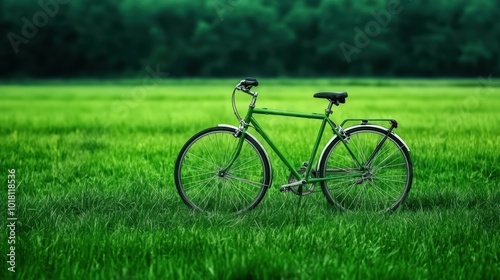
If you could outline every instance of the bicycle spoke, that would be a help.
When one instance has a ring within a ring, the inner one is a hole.
[[[399,149],[397,150],[395,150],[383,160],[376,166],[373,168],[381,168],[380,165],[381,165],[386,161],[394,154],[399,151],[401,150]],[[397,160],[399,159],[395,158],[390,162],[389,163],[389,164],[396,160]]]
[[[240,172],[245,171],[251,169],[257,169],[254,167],[261,166],[260,162],[258,162],[252,165],[241,165],[241,164],[236,167],[232,167],[231,170],[233,172]]]
[[[233,180],[228,180],[228,181],[232,186],[233,190],[235,190],[237,194],[237,198],[238,198],[241,203],[243,201],[241,200],[246,200],[245,197],[246,196],[244,191],[238,185],[237,186]]]
[[[192,153],[188,154],[185,156],[188,157],[192,156],[204,162],[217,168],[220,168],[220,166],[219,166],[214,162],[213,161],[211,162],[207,160],[202,157],[196,155]]]
[[[238,163],[238,165],[234,166],[233,164],[232,170],[240,170],[238,169],[242,166],[245,166],[246,170],[247,169],[249,168],[248,163],[252,162],[256,160],[259,160],[259,158],[255,157],[255,158],[248,160],[247,161],[242,163]],[[260,163],[259,162],[252,166],[259,165],[260,165]]]
[[[260,188],[261,187],[267,187],[261,183],[257,182],[256,182],[242,178],[236,177],[237,176],[227,175],[227,178],[233,179],[238,181],[246,183],[257,186]]]

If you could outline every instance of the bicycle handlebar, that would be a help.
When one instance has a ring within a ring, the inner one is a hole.
[[[239,82],[235,87],[233,91],[232,98],[232,103],[233,111],[235,115],[240,123],[242,122],[242,119],[239,114],[236,106],[235,95],[236,90],[238,90],[246,93],[252,96],[253,97],[250,106],[255,106],[255,104],[257,97],[258,93],[250,90],[253,86],[257,86],[260,84],[259,83],[256,78],[248,77]]]
[[[259,84],[259,83],[256,78],[250,77],[246,77],[244,80],[240,81],[240,84],[244,86],[258,86]]]
[[[259,84],[259,83],[256,78],[250,77],[246,77],[246,78],[242,80],[236,85],[235,89],[242,91],[250,95],[255,96],[256,94],[256,92],[251,91],[251,88],[254,86],[258,86]]]

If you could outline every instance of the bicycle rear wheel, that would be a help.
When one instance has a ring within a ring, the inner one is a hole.
[[[390,134],[372,161],[368,162],[378,143],[384,138],[387,133],[385,129],[373,126],[369,127],[358,126],[351,129],[346,129],[346,134],[349,138],[348,145],[352,152],[362,165],[360,167],[338,137],[327,146],[319,165],[319,173],[321,177],[327,177],[331,179],[322,183],[322,190],[328,202],[343,210],[393,211],[406,199],[411,187],[413,174],[412,162],[407,148],[395,135]]]
[[[270,163],[261,145],[253,138],[246,134],[240,154],[229,170],[223,176],[219,173],[229,162],[236,148],[241,136],[234,137],[235,129],[226,127],[214,127],[202,131],[192,137],[181,150],[176,161],[174,176],[177,190],[183,201],[192,209],[205,212],[218,212],[239,214],[251,210],[260,203],[270,184],[271,178]]]

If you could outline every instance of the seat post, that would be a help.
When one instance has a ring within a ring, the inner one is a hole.
[[[333,113],[332,108],[332,107],[334,103],[332,100],[329,100],[330,102],[328,106],[325,110],[326,114],[329,115]]]

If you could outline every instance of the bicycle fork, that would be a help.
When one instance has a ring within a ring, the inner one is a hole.
[[[220,169],[217,174],[220,177],[225,177],[230,169],[237,159],[241,152],[247,128],[243,126],[243,129],[241,125],[235,132],[233,135],[235,138],[239,138],[236,148],[231,155],[230,159],[226,166]]]

